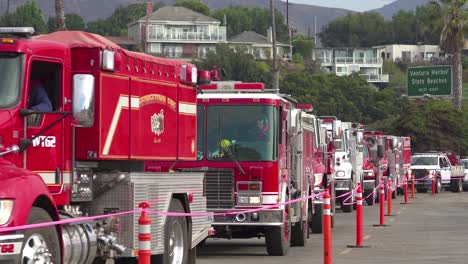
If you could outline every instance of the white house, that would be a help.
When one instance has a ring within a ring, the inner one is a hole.
[[[389,75],[383,73],[383,59],[378,56],[377,49],[373,48],[317,48],[312,50],[312,59],[321,63],[321,67],[331,73],[333,73],[339,76],[346,76],[351,74],[357,72],[370,83],[389,83]]]
[[[393,44],[391,45],[376,46],[373,48],[377,49],[380,58],[387,60],[396,61],[412,62],[425,61],[431,61],[435,59],[442,58],[445,56],[438,45],[405,45]]]
[[[144,48],[145,52],[158,56],[183,59],[202,58],[211,50],[215,50],[216,43],[226,43],[226,26],[221,26],[221,22],[215,19],[193,11],[184,7],[166,6],[132,23],[128,24],[128,39],[137,43]]]
[[[267,37],[252,31],[245,31],[229,39],[229,43],[230,47],[234,47],[241,46],[246,48],[246,52],[253,55],[257,60],[271,60],[273,57],[273,49],[271,27],[267,33]],[[286,59],[287,60],[291,60],[290,51],[292,46],[276,41],[276,49],[278,58]]]

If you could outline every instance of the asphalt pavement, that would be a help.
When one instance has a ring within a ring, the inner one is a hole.
[[[372,226],[379,223],[379,203],[372,207],[364,205],[364,216],[363,233],[364,245],[370,248],[350,248],[346,246],[356,244],[355,229],[355,213],[346,213],[338,212],[335,226],[332,231],[333,247],[333,263],[353,264],[400,263],[468,263],[468,192],[460,193],[452,193],[447,190],[437,195],[417,193],[415,199],[409,199],[410,204],[400,204],[403,200],[403,196],[398,196],[393,202],[392,216],[385,216],[385,223],[390,226],[384,227]],[[268,256],[265,247],[264,238],[221,240],[208,239],[204,247],[198,249],[197,264],[204,264],[224,263],[260,264],[290,263],[301,264],[323,263],[323,236],[319,234],[311,234],[306,247],[291,247],[287,256],[281,257]],[[387,202],[385,210],[387,214]]]

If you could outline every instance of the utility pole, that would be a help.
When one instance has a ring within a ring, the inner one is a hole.
[[[289,5],[288,0],[286,0],[286,19],[288,31],[289,43],[290,48],[289,57],[291,61],[292,59],[292,41],[292,31],[291,27],[289,23]]]
[[[316,48],[317,44],[317,16],[315,16],[314,31],[314,45]]]
[[[55,4],[56,20],[56,30],[61,31],[66,30],[65,17],[64,4],[64,0],[55,0]]]
[[[270,5],[272,21],[272,38],[273,58],[273,88],[278,94],[279,92],[279,74],[277,57],[276,42],[276,30],[275,9],[274,0],[270,0]]]

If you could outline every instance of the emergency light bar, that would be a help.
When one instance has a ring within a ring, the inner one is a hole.
[[[231,92],[233,93],[238,92],[262,92],[266,86],[262,83],[244,83],[236,81],[219,81],[217,82],[212,82],[211,84],[207,85],[202,85],[201,84],[200,89],[206,92],[226,92],[224,93]]]
[[[20,37],[24,37],[28,38],[35,33],[35,31],[33,27],[0,27],[0,34],[5,34],[12,35]]]
[[[299,104],[295,107],[302,110],[306,112],[312,112],[313,110],[313,106],[310,104]]]

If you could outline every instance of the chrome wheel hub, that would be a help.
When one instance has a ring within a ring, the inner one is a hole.
[[[53,264],[51,260],[51,255],[48,248],[47,244],[43,236],[39,234],[33,234],[26,242],[22,252],[22,264]]]

